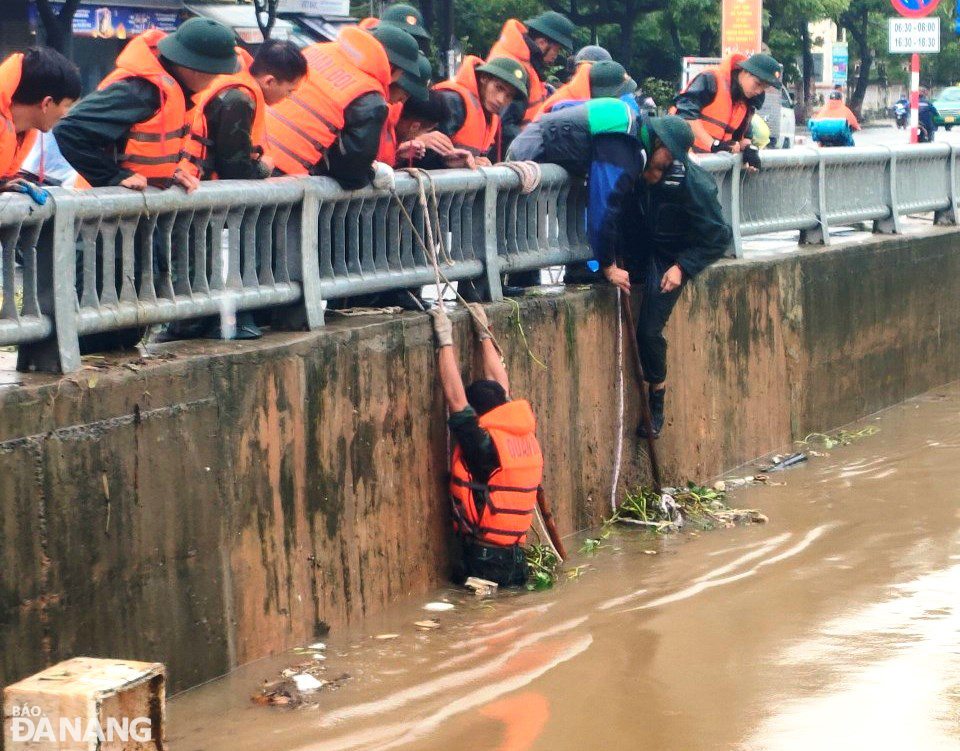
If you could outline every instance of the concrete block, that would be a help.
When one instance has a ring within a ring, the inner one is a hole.
[[[163,751],[165,696],[165,669],[163,664],[78,657],[59,663],[4,689],[3,735],[5,748],[28,751]]]

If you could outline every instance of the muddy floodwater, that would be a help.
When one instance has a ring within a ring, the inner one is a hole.
[[[241,751],[325,751],[361,749],[591,751],[595,749],[810,751],[931,751],[960,748],[960,388],[955,384],[891,409],[861,424],[879,426],[880,432],[772,477],[784,486],[755,486],[734,490],[732,505],[761,509],[769,524],[660,538],[631,529],[616,531],[596,554],[573,555],[570,565],[588,565],[580,577],[545,593],[523,593],[481,602],[448,588],[326,637],[325,677],[352,676],[340,688],[318,692],[315,706],[298,709],[254,705],[250,699],[264,679],[274,679],[283,668],[311,657],[290,654],[246,666],[226,678],[177,697],[168,706],[168,740],[172,748]],[[430,613],[422,605],[445,598],[457,606],[449,612]],[[413,622],[433,618],[441,623],[436,630],[420,631]]]

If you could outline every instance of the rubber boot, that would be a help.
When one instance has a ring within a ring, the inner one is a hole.
[[[665,389],[653,390],[652,388],[649,392],[649,404],[651,416],[651,425],[653,432],[653,438],[658,438],[662,430],[664,421]],[[636,431],[639,437],[646,438],[647,434],[642,419]]]

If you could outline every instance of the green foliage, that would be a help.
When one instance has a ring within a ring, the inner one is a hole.
[[[485,57],[496,40],[505,21],[511,18],[522,20],[535,16],[546,8],[545,3],[534,0],[455,0],[454,5],[456,33],[462,44],[465,53]]]
[[[639,88],[646,94],[652,97],[657,105],[662,111],[671,104],[678,88],[675,83],[651,77],[643,78]]]
[[[548,545],[534,544],[525,547],[524,551],[530,572],[530,578],[527,584],[527,590],[538,591],[551,588],[559,576],[560,562],[552,548]]]
[[[853,431],[841,430],[834,434],[812,433],[807,435],[802,441],[796,442],[801,445],[818,445],[828,450],[840,446],[846,446],[863,438],[877,434],[881,430],[876,426],[867,426],[857,431]]]
[[[623,521],[648,527],[658,533],[677,531],[680,525],[677,521],[704,529],[733,526],[739,523],[763,523],[767,518],[755,510],[730,508],[727,504],[725,492],[697,485],[691,482],[685,488],[667,489],[662,495],[647,487],[641,487],[626,494],[625,499],[610,518],[605,521],[605,526]]]

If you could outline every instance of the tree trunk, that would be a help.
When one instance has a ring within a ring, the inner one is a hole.
[[[869,45],[868,36],[868,14],[865,10],[852,22],[848,19],[844,26],[850,33],[856,46],[860,64],[859,74],[852,94],[849,98],[848,105],[858,119],[862,119],[862,106],[869,82],[870,70],[872,66],[873,58]]]
[[[800,107],[800,114],[801,122],[805,122],[811,114],[813,91],[814,60],[813,58],[808,24],[803,21],[800,25],[802,48],[802,101]]]
[[[38,13],[44,28],[46,39],[46,45],[69,57],[72,52],[73,33],[72,28],[73,19],[80,0],[66,0],[59,14],[54,13],[50,0],[36,0]]]
[[[624,10],[620,31],[619,46],[619,56],[615,58],[624,66],[630,68],[633,55],[633,45],[634,29],[638,14],[635,8],[635,4],[630,2]]]

